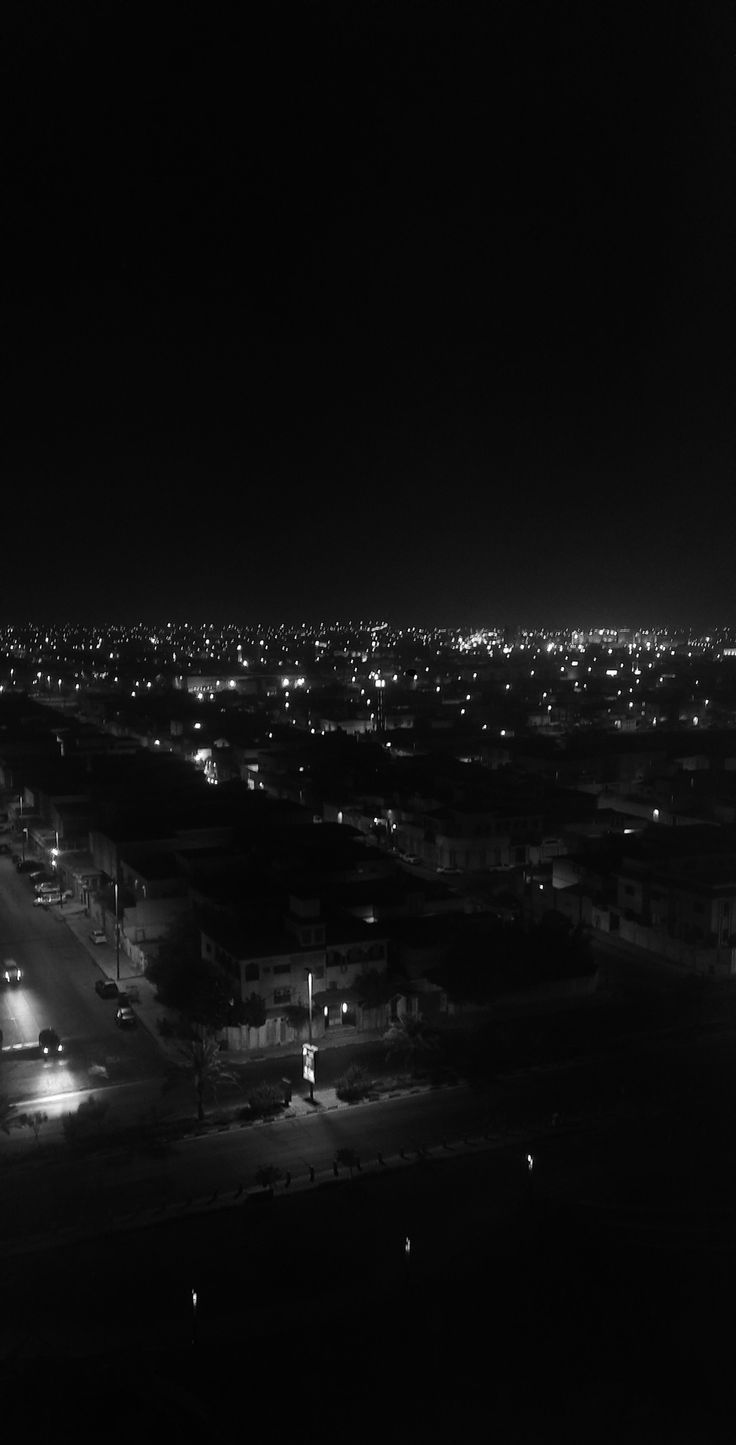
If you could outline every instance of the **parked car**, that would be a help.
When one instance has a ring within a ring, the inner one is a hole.
[[[116,1011],[116,1024],[120,1027],[133,1027],[136,1023],[136,1017],[133,1010],[127,1002],[124,1002],[119,1005]]]
[[[33,899],[33,907],[48,907],[58,900],[57,896],[47,894],[37,893]]]
[[[63,1050],[63,1046],[57,1032],[52,1028],[47,1027],[41,1030],[39,1034],[39,1047],[44,1057],[49,1057],[61,1054]]]
[[[103,978],[95,981],[95,990],[101,998],[118,997],[119,991],[116,983],[113,979]]]
[[[19,965],[12,959],[5,959],[3,966],[3,975],[4,981],[8,984],[20,984],[22,977],[22,971]]]
[[[89,937],[94,944],[103,944],[107,941],[104,929],[98,929],[94,929],[90,932]]]

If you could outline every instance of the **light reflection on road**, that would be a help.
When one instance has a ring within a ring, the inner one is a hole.
[[[38,1021],[40,1016],[40,1001],[32,988],[27,988],[22,981],[20,985],[6,986],[0,994],[0,1029],[2,1029],[4,1047],[23,1045],[37,1045],[40,1028],[45,1025]]]

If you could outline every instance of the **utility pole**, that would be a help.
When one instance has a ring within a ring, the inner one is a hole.
[[[119,911],[119,865],[116,864],[116,878],[114,882],[115,912],[115,936],[116,958],[116,981],[120,981],[120,934]]]

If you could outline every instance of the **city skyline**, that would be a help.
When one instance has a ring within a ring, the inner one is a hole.
[[[21,14],[6,22],[9,248],[5,271],[5,579],[0,618],[251,617],[273,625],[284,618],[389,617],[404,625],[577,625],[580,619],[708,629],[735,624],[729,547],[733,521],[733,100],[727,61],[734,50],[733,16],[716,0],[692,14],[571,5],[561,20],[538,5],[467,14],[448,4],[339,7],[278,5],[256,18],[145,24],[68,11],[32,27]]]

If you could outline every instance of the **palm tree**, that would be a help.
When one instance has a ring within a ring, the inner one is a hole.
[[[428,1062],[439,1052],[439,1046],[435,1037],[429,1032],[421,1015],[414,1017],[403,1015],[394,1021],[383,1036],[387,1059],[396,1058],[414,1073],[418,1072],[420,1065]]]
[[[178,1042],[177,1049],[178,1058],[173,1063],[165,1087],[172,1087],[182,1075],[190,1079],[193,1085],[196,1101],[198,1122],[205,1120],[204,1099],[206,1091],[209,1087],[216,1101],[218,1085],[224,1082],[234,1082],[236,1077],[224,1063],[218,1040],[212,1031],[203,1025],[192,1025],[187,1035]]]

